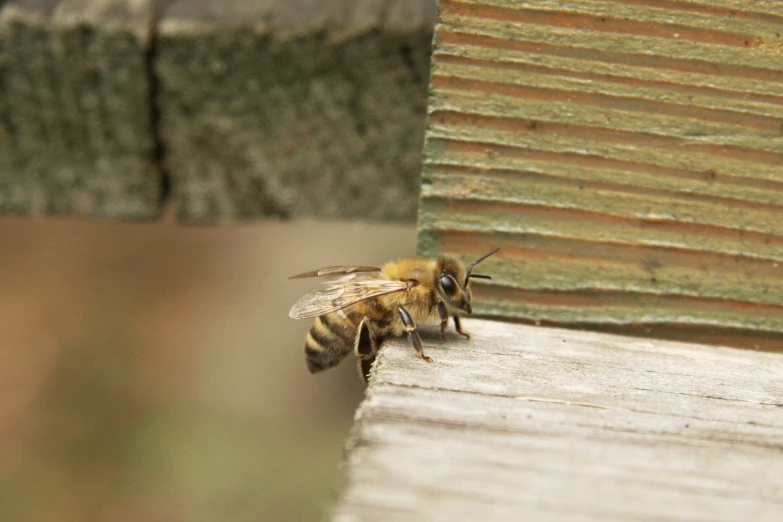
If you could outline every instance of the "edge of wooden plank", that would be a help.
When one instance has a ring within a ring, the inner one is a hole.
[[[404,341],[393,341],[382,349],[346,448],[343,479],[332,520],[394,519],[404,514],[407,519],[444,519],[457,513],[492,513],[497,521],[522,517],[625,519],[655,515],[676,521],[702,517],[729,521],[740,512],[771,516],[783,502],[783,482],[774,470],[783,463],[783,369],[780,355],[695,344],[641,339],[600,333],[506,324],[497,321],[465,320],[465,326],[474,336],[468,343],[453,335],[443,344],[432,331],[425,338],[425,350],[436,362],[426,365]],[[566,484],[571,495],[561,495]],[[618,501],[609,503],[609,491]]]

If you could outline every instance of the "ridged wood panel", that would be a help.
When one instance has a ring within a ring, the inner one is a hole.
[[[440,1],[434,48],[419,225],[421,254],[452,250],[469,260],[499,245],[501,252],[483,263],[481,272],[493,274],[492,282],[475,281],[477,315],[532,322],[783,351],[783,37],[783,3],[778,0],[535,0],[524,2],[510,0]]]

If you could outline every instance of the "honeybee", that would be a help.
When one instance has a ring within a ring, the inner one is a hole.
[[[466,269],[463,263],[454,256],[442,254],[437,259],[411,258],[388,263],[381,267],[371,266],[335,266],[295,275],[289,279],[316,277],[331,277],[299,300],[290,309],[289,316],[294,319],[316,318],[306,337],[305,352],[308,370],[314,373],[336,366],[352,351],[358,356],[357,365],[360,375],[366,382],[377,353],[386,337],[407,335],[408,342],[425,362],[432,362],[431,358],[425,355],[416,323],[433,324],[440,322],[441,340],[445,340],[445,332],[450,316],[458,333],[468,339],[470,335],[461,329],[460,316],[472,314],[470,278],[492,279],[489,275],[472,274],[473,267],[497,252],[497,248],[472,263]]]

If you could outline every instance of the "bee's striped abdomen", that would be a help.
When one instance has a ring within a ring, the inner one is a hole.
[[[335,366],[345,358],[353,349],[355,341],[357,327],[352,324],[344,315],[338,312],[334,312],[316,318],[306,338],[305,351],[308,368],[312,374]]]

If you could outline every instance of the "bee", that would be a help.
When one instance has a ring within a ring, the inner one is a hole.
[[[472,314],[470,278],[492,279],[489,275],[472,274],[473,267],[497,252],[498,247],[472,263],[466,269],[462,262],[454,256],[443,254],[436,259],[424,258],[410,258],[388,263],[381,267],[371,266],[334,266],[296,275],[289,278],[329,277],[321,285],[298,300],[290,310],[289,317],[296,319],[316,318],[306,337],[305,352],[308,370],[314,373],[336,366],[352,351],[358,356],[357,365],[361,377],[366,381],[378,351],[386,337],[407,335],[407,340],[425,362],[433,362],[424,352],[416,324],[440,324],[441,340],[445,340],[445,332],[450,316],[458,333],[469,340],[470,335],[461,329],[460,316]]]

